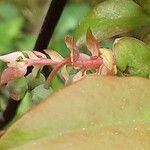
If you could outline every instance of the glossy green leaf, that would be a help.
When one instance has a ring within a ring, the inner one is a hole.
[[[124,38],[116,39],[115,43],[114,41],[113,49],[116,60],[117,66],[123,73],[125,71],[126,74],[140,76],[147,77],[147,79],[150,75],[150,47],[141,41],[137,39],[130,37],[122,37]]]
[[[106,39],[116,35],[136,29],[145,25],[149,25],[150,23],[150,18],[147,12],[141,7],[137,4],[131,0],[106,0],[93,9],[93,11],[80,23],[75,32],[75,36],[77,43],[78,46],[85,44],[85,35],[88,28],[90,27],[97,38],[100,40]]]
[[[5,150],[9,148],[20,149],[20,150],[27,149],[60,149],[92,149],[91,146],[95,147],[95,149],[99,149],[100,146],[104,149],[111,150],[117,146],[117,149],[122,150],[123,147],[130,150],[142,149],[149,150],[149,146],[150,139],[149,135],[150,113],[150,91],[149,93],[150,85],[150,80],[137,77],[128,77],[124,78],[118,77],[111,77],[89,76],[89,77],[67,87],[52,95],[24,116],[10,127],[2,137],[0,141],[0,146],[1,150]],[[76,148],[72,145],[78,146]]]

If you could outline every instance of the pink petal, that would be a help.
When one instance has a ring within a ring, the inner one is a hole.
[[[24,59],[24,56],[22,52],[14,52],[12,53],[0,56],[0,60],[6,62],[16,61],[18,59],[16,58],[23,57]]]
[[[8,81],[16,79],[25,75],[25,72],[24,71],[19,69],[19,68],[10,67],[6,69],[5,69],[2,74],[1,77],[0,86],[1,86],[7,83]]]
[[[98,56],[99,54],[99,50],[100,48],[99,43],[96,39],[92,33],[91,29],[90,28],[87,30],[86,39],[87,43],[87,47],[90,51],[92,54],[92,56]]]

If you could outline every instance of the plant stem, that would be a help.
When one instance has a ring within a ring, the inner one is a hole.
[[[46,16],[42,26],[36,42],[34,48],[34,50],[38,51],[43,52],[43,49],[46,49],[48,46],[50,40],[53,34],[54,30],[61,15],[65,5],[67,1],[68,0],[52,0]]]

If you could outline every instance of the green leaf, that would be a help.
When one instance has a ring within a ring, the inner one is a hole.
[[[55,76],[52,80],[51,83],[51,87],[52,87],[54,91],[56,91],[64,87],[64,84],[62,80],[61,80],[59,76]]]
[[[28,85],[28,89],[31,90],[32,90],[36,87],[42,84],[44,84],[45,80],[45,76],[41,73],[38,74],[36,78],[35,76],[34,78],[33,73],[31,73],[26,76],[26,77]]]
[[[88,28],[90,27],[97,38],[100,40],[106,39],[116,35],[130,31],[136,29],[145,25],[149,25],[150,23],[150,18],[146,11],[142,10],[144,9],[131,0],[105,0],[107,1],[101,3],[96,7],[93,10],[79,25],[75,31],[75,36],[77,43],[78,46],[85,44],[85,35]]]
[[[34,103],[40,103],[40,101],[44,99],[50,95],[53,91],[52,88],[46,89],[44,88],[44,84],[42,84],[36,87],[31,91],[32,97],[33,104]]]
[[[150,146],[149,144],[150,138],[149,134],[150,118],[150,91],[149,93],[150,85],[150,80],[137,77],[128,77],[124,78],[118,77],[110,77],[90,76],[69,86],[50,96],[45,101],[29,112],[11,126],[1,138],[0,145],[1,150],[11,149],[13,148],[18,150],[27,149],[60,149],[58,148],[67,149],[92,149],[91,146],[95,149],[101,149],[99,148],[110,150],[115,149],[122,150],[123,146],[130,150],[142,149],[149,150]]]
[[[23,77],[13,80],[11,80],[7,83],[6,88],[8,90],[9,94],[10,97],[15,100],[20,100],[24,97],[27,90],[28,90],[28,86],[27,81],[25,77]]]
[[[137,39],[130,37],[122,37],[124,38],[116,39],[115,43],[114,41],[113,49],[116,60],[117,66],[122,72],[126,71],[125,72],[130,75],[146,77],[148,78],[150,75],[150,47],[141,41]]]
[[[25,113],[31,108],[32,104],[31,94],[28,92],[27,92],[23,99],[22,99],[20,104],[17,110],[16,114],[15,119],[20,117]]]

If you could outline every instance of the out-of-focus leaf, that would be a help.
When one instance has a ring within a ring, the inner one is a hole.
[[[130,75],[134,75],[138,76],[149,77],[150,75],[150,47],[141,41],[137,39],[130,37],[124,37],[119,39],[118,39],[114,42],[113,49],[116,60],[117,66],[121,71],[126,73]]]
[[[150,100],[149,102],[150,94],[149,90],[150,88],[150,80],[137,77],[128,77],[124,78],[114,77],[110,77],[90,76],[70,86],[69,86],[52,95],[46,100],[28,113],[11,126],[1,139],[0,142],[0,148],[3,150],[10,148],[19,149],[37,149],[41,147],[41,142],[43,145],[43,149],[56,149],[63,148],[61,144],[65,143],[64,148],[69,149],[76,149],[76,147],[72,147],[72,144],[77,146],[78,149],[85,149],[89,145],[97,148],[102,147],[103,149],[112,150],[112,146],[120,150],[125,146],[126,149],[131,149],[133,150],[145,148],[145,150],[149,150],[149,146],[150,139],[149,134],[150,112]]]
[[[44,86],[44,84],[42,84],[36,87],[31,91],[32,97],[32,99],[33,103],[38,104],[36,103],[40,103],[40,101],[41,101],[49,96],[53,91],[51,87],[49,89],[45,89]]]
[[[0,18],[1,18],[0,22],[12,20],[17,17],[18,17],[19,13],[18,9],[16,9],[18,8],[13,5],[8,3],[1,3],[0,6]]]
[[[77,46],[85,44],[85,34],[88,28],[90,27],[97,38],[100,40],[106,39],[116,35],[130,31],[138,28],[145,25],[149,25],[150,23],[150,18],[146,11],[141,7],[137,4],[131,0],[108,0],[101,3],[96,7],[93,10],[79,25],[75,31],[75,37],[77,42]]]
[[[3,54],[5,54],[12,51],[16,48],[17,41],[22,35],[20,34],[22,34],[23,20],[24,20],[20,13],[18,8],[15,6],[11,4],[5,3],[1,3],[0,8],[0,40],[0,55]]]
[[[36,37],[33,35],[25,35],[20,39],[22,40],[18,40],[16,44],[17,49],[22,50],[33,50],[33,46],[36,40]]]
[[[1,36],[0,43],[0,55],[5,54],[12,51],[12,49],[9,49],[14,47],[16,46],[15,44],[17,43],[14,43],[15,40],[21,36],[21,30],[23,23],[23,22],[22,18],[18,17],[19,18],[14,18],[14,20],[12,20],[2,23],[0,23],[0,38]]]
[[[72,33],[80,20],[90,11],[90,6],[88,4],[84,3],[79,3],[81,4],[71,4],[66,6],[62,14],[55,31],[50,47],[56,50],[63,56],[65,56],[69,54],[69,50],[68,52],[64,42],[64,39],[66,35]]]

